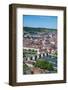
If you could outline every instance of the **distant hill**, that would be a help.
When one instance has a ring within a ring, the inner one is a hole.
[[[24,32],[32,33],[43,32],[53,32],[58,30],[56,29],[44,28],[39,28],[29,27],[25,27],[23,28]]]

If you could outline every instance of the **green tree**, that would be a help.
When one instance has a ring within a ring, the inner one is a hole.
[[[53,65],[50,63],[49,62],[47,69],[50,71],[54,70]]]
[[[54,70],[53,67],[53,65],[47,61],[45,60],[44,60],[40,59],[42,60],[37,60],[35,64],[33,65],[36,67],[38,67],[42,69],[46,69],[50,71],[53,70]]]

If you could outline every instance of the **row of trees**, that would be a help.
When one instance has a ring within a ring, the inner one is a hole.
[[[27,50],[25,49],[22,51],[26,54],[36,54],[37,52],[37,50],[31,49],[33,50],[29,49]]]

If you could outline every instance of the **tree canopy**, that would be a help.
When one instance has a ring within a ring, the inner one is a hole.
[[[54,70],[53,65],[47,61],[45,60],[40,59],[39,61],[38,59],[34,66],[37,67],[42,68],[40,69],[45,69],[50,70],[48,71]]]

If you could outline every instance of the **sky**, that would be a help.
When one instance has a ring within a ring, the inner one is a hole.
[[[46,28],[57,29],[57,16],[41,16],[37,15],[39,16],[35,15],[24,15],[23,18],[24,27],[29,27],[42,28]]]

